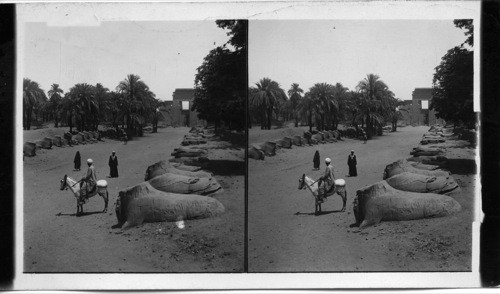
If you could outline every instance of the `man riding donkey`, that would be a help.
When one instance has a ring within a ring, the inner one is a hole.
[[[86,176],[83,177],[80,181],[80,200],[81,202],[85,202],[88,198],[89,195],[95,191],[96,187],[97,180],[96,173],[95,169],[93,165],[93,160],[89,158],[87,161],[88,168]],[[85,191],[83,188],[84,183],[86,184],[85,187]]]
[[[326,167],[324,175],[318,179],[318,201],[322,203],[326,200],[326,196],[329,192],[334,190],[335,186],[335,179],[333,167],[331,164],[331,159],[326,157],[325,161]]]

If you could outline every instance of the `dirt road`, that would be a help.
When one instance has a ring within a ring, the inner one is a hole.
[[[232,148],[225,150],[215,150],[211,155],[228,167],[218,166],[212,171],[225,190],[214,196],[225,205],[226,212],[218,218],[186,221],[182,230],[173,223],[150,223],[123,232],[118,228],[113,228],[117,223],[114,206],[119,191],[143,181],[146,167],[162,159],[169,159],[174,148],[179,147],[183,136],[189,128],[165,128],[154,134],[147,134],[143,137],[129,141],[127,145],[113,140],[91,144],[37,151],[37,156],[24,159],[24,272],[239,272],[243,271],[244,237],[244,173],[243,148]],[[76,201],[70,191],[60,191],[60,181],[65,174],[77,179],[81,178],[86,171],[85,161],[89,156],[93,159],[96,167],[98,179],[107,179],[109,196],[109,213],[101,213],[105,202],[98,196],[91,198],[88,204],[84,205],[85,216],[75,217]],[[119,178],[105,178],[109,174],[108,157],[114,149],[119,159]],[[42,129],[25,132],[25,139],[43,138],[44,134],[55,130]],[[73,158],[77,150],[82,154],[82,172],[73,172]]]
[[[301,272],[400,271],[469,271],[471,267],[471,228],[473,211],[474,177],[472,168],[456,167],[453,175],[461,187],[461,192],[452,195],[462,206],[462,211],[455,215],[443,218],[395,222],[385,222],[357,233],[357,228],[349,228],[355,221],[352,209],[356,190],[381,180],[385,166],[396,160],[409,157],[410,150],[418,144],[423,133],[427,131],[429,127],[406,127],[366,142],[349,139],[341,142],[279,150],[275,157],[266,157],[264,161],[249,160],[248,190],[249,272]],[[331,157],[335,172],[335,177],[346,179],[348,195],[346,212],[338,212],[342,207],[341,197],[332,196],[323,205],[324,214],[314,217],[314,199],[308,190],[298,190],[298,179],[303,173],[317,179],[325,169],[324,157]],[[293,133],[301,134],[303,130],[294,130],[290,128],[265,131],[254,128],[249,131],[249,144],[277,138]],[[467,162],[469,166],[474,157],[474,148],[456,149],[446,156]],[[356,152],[358,163],[358,177],[348,177],[347,157],[351,149]],[[320,171],[313,171],[312,161],[315,150],[319,150],[322,160]]]

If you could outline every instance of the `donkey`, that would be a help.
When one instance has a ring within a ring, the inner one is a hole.
[[[79,216],[83,211],[83,205],[86,201],[88,199],[98,194],[104,199],[105,206],[102,212],[104,213],[107,212],[108,204],[108,198],[109,194],[107,190],[107,181],[103,180],[98,180],[96,184],[96,189],[88,195],[82,195],[80,188],[79,182],[76,181],[70,177],[64,174],[64,178],[60,181],[61,185],[60,186],[60,190],[64,190],[69,188],[76,198],[77,204],[77,210],[76,215]]]
[[[318,185],[317,181],[314,181],[309,177],[303,174],[299,181],[298,190],[308,188],[312,194],[315,199],[315,215],[320,214],[322,210],[321,207],[321,203],[318,190]],[[324,198],[337,194],[342,197],[343,203],[343,207],[341,212],[344,212],[346,207],[347,193],[345,180],[341,179],[337,179],[335,182],[335,188],[327,192]]]

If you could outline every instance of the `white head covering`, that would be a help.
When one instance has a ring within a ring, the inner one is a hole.
[[[354,150],[351,150],[351,153],[354,153]]]
[[[331,159],[330,158],[326,158],[325,161],[327,163],[331,163]]]
[[[89,158],[87,161],[87,163],[88,163],[92,164],[93,162],[93,160]]]

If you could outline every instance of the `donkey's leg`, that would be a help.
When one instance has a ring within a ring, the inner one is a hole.
[[[104,199],[105,205],[105,206],[103,210],[104,213],[107,212],[108,205],[108,201],[109,199],[108,198],[109,194],[107,190],[106,189],[105,193],[100,194],[100,196]]]
[[[80,216],[83,212],[83,205],[81,201],[81,199],[77,199],[77,216]]]
[[[322,203],[320,199],[318,198],[316,198],[316,202],[314,203],[316,203],[315,210],[315,215],[320,215],[322,211],[321,203]]]
[[[343,202],[343,206],[341,212],[344,212],[346,207],[346,200],[347,196],[346,191],[345,189],[341,191],[337,191],[337,194],[341,197]]]
[[[343,195],[342,199],[343,197],[343,207],[342,212],[344,212],[346,208],[347,195],[347,191],[348,190],[344,189]]]

